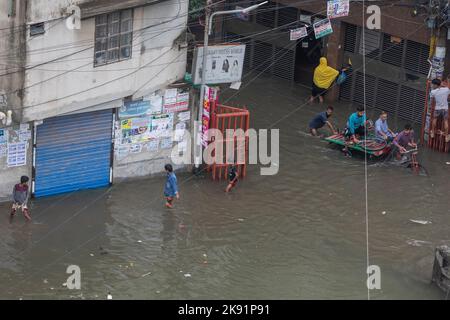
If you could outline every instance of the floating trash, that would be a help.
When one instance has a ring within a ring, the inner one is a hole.
[[[67,283],[63,283],[62,286],[65,287],[67,286]]]
[[[142,240],[139,240],[136,242],[141,243],[142,243]]]
[[[245,220],[241,218],[236,219],[241,222],[243,222]]]
[[[432,243],[427,241],[417,240],[412,239],[410,240],[406,240],[407,244],[412,245],[410,246],[420,247],[424,245],[428,245]]]
[[[95,255],[92,253],[90,253],[90,256],[93,257]]]
[[[208,255],[204,253],[203,256],[204,257],[206,258],[207,256]]]
[[[108,292],[107,299],[108,300],[112,300],[112,295],[109,293]]]
[[[409,221],[411,221],[411,222],[425,225],[427,224],[431,224],[432,222],[424,220],[414,220],[410,219]]]
[[[43,282],[44,284],[48,284],[48,280],[46,279],[44,279]]]
[[[386,211],[382,211],[382,215],[385,215],[386,213]]]
[[[151,274],[151,272],[149,272],[147,273],[142,275],[141,277],[145,277]]]
[[[191,274],[187,273],[183,275],[185,276],[183,277],[191,277]]]

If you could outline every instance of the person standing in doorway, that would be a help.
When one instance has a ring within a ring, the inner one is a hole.
[[[437,119],[442,116],[442,121],[444,122],[444,126],[445,142],[450,142],[450,136],[448,132],[448,98],[450,94],[450,89],[447,87],[441,87],[441,80],[435,78],[432,82],[432,89],[430,95],[431,99],[431,103],[435,106],[432,124],[430,130],[430,137],[434,139],[437,123]]]
[[[315,98],[319,97],[320,104],[324,101],[323,97],[336,79],[340,72],[333,68],[328,66],[326,57],[321,57],[320,60],[319,66],[315,68],[313,77],[312,90],[312,94],[310,98],[310,103],[312,103]]]
[[[173,172],[173,168],[171,164],[166,164],[165,166],[165,170],[167,174],[167,177],[164,190],[164,195],[166,199],[166,204],[165,204],[167,208],[173,208],[173,203],[175,196],[178,200],[179,199],[179,195],[177,179],[175,173]]]
[[[31,216],[30,216],[27,204],[29,199],[29,189],[28,184],[29,178],[26,176],[21,176],[20,183],[15,185],[13,189],[13,195],[12,193],[13,202],[11,212],[11,217],[13,217],[18,209],[21,209],[23,214],[27,220],[31,220]]]

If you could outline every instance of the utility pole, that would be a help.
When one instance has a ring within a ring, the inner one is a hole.
[[[253,5],[249,7],[242,9],[219,11],[211,13],[212,0],[207,0],[205,11],[204,41],[203,49],[202,62],[201,83],[199,104],[198,119],[200,126],[195,136],[197,140],[195,148],[196,148],[194,163],[195,164],[195,168],[194,172],[198,172],[198,168],[199,168],[202,162],[202,138],[203,116],[204,100],[206,88],[206,76],[207,60],[207,56],[209,37],[212,31],[212,21],[215,16],[219,16],[228,14],[243,13],[247,13],[267,3],[268,1]]]

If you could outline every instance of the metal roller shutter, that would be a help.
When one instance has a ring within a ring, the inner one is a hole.
[[[385,111],[395,115],[397,111],[398,101],[399,86],[397,83],[393,82],[383,79],[379,78],[378,81],[378,91],[376,105],[377,109]]]
[[[35,187],[34,195],[38,197],[63,193],[77,190],[95,188],[110,185],[112,136],[113,116],[111,110],[98,111],[46,119],[43,124],[37,127],[35,153]]]
[[[365,78],[365,82],[366,106],[370,107],[374,107],[375,99],[376,77],[366,74]],[[364,103],[364,89],[363,85],[364,81],[364,74],[360,72],[356,72],[356,79],[354,91],[353,95],[354,95],[353,101],[362,104]]]
[[[429,50],[430,50],[428,45],[423,44],[408,40],[407,39],[406,48],[405,61],[404,65],[405,69],[425,75],[428,75],[429,70],[430,66],[428,62]]]
[[[384,34],[383,37],[382,54],[381,61],[395,66],[402,67],[402,61],[404,46],[404,41],[402,38],[399,44],[391,41],[392,37],[388,34]]]
[[[274,56],[275,61],[274,65],[273,74],[274,75],[281,78],[292,81],[294,80],[295,66],[295,51],[285,48],[280,48],[276,47],[275,50],[275,58]]]
[[[270,66],[274,57],[273,50],[273,46],[267,43],[254,40],[254,52],[253,59],[252,68],[259,71],[263,71],[265,73],[272,73],[272,66]]]
[[[425,102],[425,92],[417,90],[416,89],[404,86],[401,86],[400,93],[400,100],[398,112],[399,117],[407,120],[414,123],[421,124],[422,122],[423,111]]]
[[[276,11],[276,3],[272,2],[269,1],[264,7],[258,10],[256,16],[256,22],[259,24],[269,28],[274,28],[275,26]]]

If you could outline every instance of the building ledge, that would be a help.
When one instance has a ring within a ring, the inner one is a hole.
[[[86,19],[98,15],[115,11],[129,8],[133,8],[145,6],[167,1],[169,0],[80,0],[76,4],[81,10],[81,19]]]

